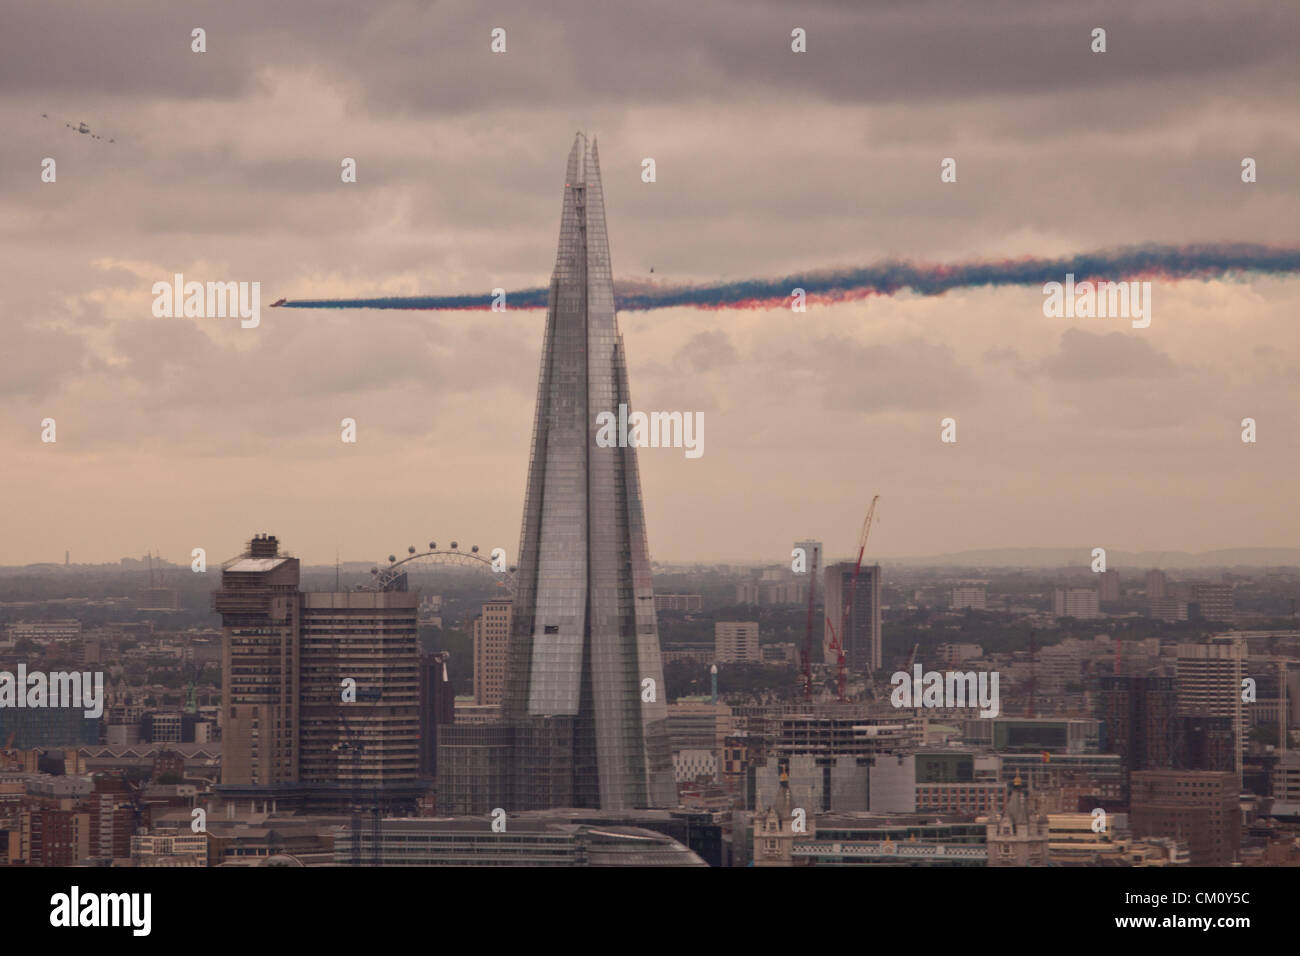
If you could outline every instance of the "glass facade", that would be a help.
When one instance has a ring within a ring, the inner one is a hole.
[[[537,773],[546,763],[548,784],[528,802],[556,804],[565,795],[570,805],[615,809],[676,805],[660,655],[636,452],[634,447],[598,447],[596,415],[631,405],[623,347],[616,323],[611,266],[596,145],[579,133],[568,159],[558,252],[550,290],[521,537],[519,568],[507,665],[504,717],[522,730],[516,740],[519,790],[538,791]]]

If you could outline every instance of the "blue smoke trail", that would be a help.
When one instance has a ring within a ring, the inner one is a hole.
[[[679,307],[706,309],[769,308],[790,300],[794,288],[803,288],[809,302],[849,301],[876,295],[892,295],[907,289],[922,295],[940,295],[955,288],[1012,285],[1034,285],[1063,280],[1066,273],[1073,273],[1077,281],[1100,279],[1116,281],[1138,277],[1175,280],[1213,278],[1253,273],[1281,275],[1300,272],[1300,248],[1239,243],[1174,246],[1144,245],[1053,259],[1029,258],[941,265],[891,261],[867,267],[795,274],[776,279],[754,279],[702,285],[659,285],[642,282],[617,282],[614,290],[619,311],[643,311]],[[492,295],[465,295],[298,300],[282,300],[275,304],[287,308],[455,310],[489,309]],[[548,287],[507,291],[508,308],[529,310],[547,308]]]

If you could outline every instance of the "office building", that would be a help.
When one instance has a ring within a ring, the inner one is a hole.
[[[1139,770],[1172,768],[1177,754],[1179,726],[1177,686],[1173,678],[1150,676],[1119,676],[1103,675],[1098,680],[1098,689],[1094,700],[1095,714],[1101,725],[1101,750],[1117,754],[1122,758],[1125,776]]]
[[[702,610],[702,595],[696,594],[690,594],[656,593],[654,596],[655,610],[660,611],[695,612]]]
[[[1234,773],[1173,770],[1136,771],[1131,777],[1130,824],[1136,837],[1167,837],[1188,845],[1191,866],[1228,866],[1236,861],[1240,843],[1241,812],[1238,797],[1238,776]]]
[[[419,776],[419,702],[418,593],[403,591],[356,591],[348,592],[305,592],[300,595],[300,722],[298,738],[299,782],[319,787],[359,787],[369,791],[389,783],[412,783]],[[345,679],[356,682],[353,688],[342,689]]]
[[[854,585],[855,563],[843,562],[829,566],[824,573],[825,613],[829,623],[824,636],[823,653],[825,661],[834,661],[837,655],[829,648],[833,635],[838,638],[845,654],[847,668],[855,673],[881,669],[883,652],[880,609],[881,569],[879,565],[862,565]],[[851,592],[853,606],[848,608]]]
[[[297,741],[299,657],[298,603],[300,572],[298,559],[280,554],[275,536],[257,535],[243,555],[222,565],[221,589],[213,595],[213,607],[223,618],[223,743],[222,784],[271,787],[298,781]]]
[[[1093,619],[1101,617],[1099,606],[1098,591],[1095,587],[1059,587],[1055,589],[1054,600],[1054,617],[1068,617],[1079,619]]]
[[[814,553],[817,557],[819,573],[825,562],[825,551],[821,541],[810,539],[800,541],[796,541],[793,546],[791,564],[793,565],[795,559],[793,555],[794,550],[801,549],[803,553],[804,570],[797,573],[805,575],[811,573]]]
[[[509,805],[523,810],[562,806],[620,809],[676,805],[676,792],[666,724],[666,701],[636,448],[631,442],[598,442],[597,416],[608,415],[625,421],[632,410],[624,348],[617,324],[597,146],[579,134],[568,157],[559,244],[549,294],[502,704],[502,728],[447,728],[437,761],[441,793],[486,793],[464,781],[444,780],[444,770],[460,773],[484,766],[485,754],[469,755],[477,742],[509,749]],[[444,762],[443,742],[461,751],[454,764]],[[500,805],[502,791],[496,790],[487,809]]]
[[[715,623],[715,657],[718,664],[740,664],[759,663],[761,659],[758,622],[720,622]]]
[[[1145,579],[1145,593],[1148,601],[1160,600],[1167,596],[1167,578],[1163,570],[1153,569],[1147,572]]]
[[[1118,570],[1108,569],[1097,574],[1097,586],[1099,602],[1112,602],[1119,601],[1122,595]]]
[[[481,614],[473,621],[474,689],[475,702],[480,705],[501,703],[504,689],[506,659],[512,618],[512,602],[507,599],[490,601],[482,606]]]
[[[960,586],[952,589],[950,599],[950,607],[954,610],[970,609],[981,610],[986,610],[986,589],[982,587],[970,586]]]
[[[1175,597],[1163,597],[1148,601],[1150,617],[1171,623],[1189,620],[1188,603]]]
[[[1242,697],[1242,681],[1245,676],[1247,649],[1244,641],[1235,637],[1212,637],[1194,644],[1181,644],[1177,646],[1176,673],[1179,715],[1189,717],[1221,717],[1230,720],[1237,743],[1234,769],[1240,770],[1248,739],[1248,730]]]
[[[1233,591],[1233,586],[1226,584],[1197,583],[1190,586],[1189,613],[1206,621],[1232,625],[1235,617]]]
[[[258,535],[242,555],[223,564],[221,588],[213,594],[213,606],[223,617],[223,752],[220,794],[223,800],[334,806],[363,799],[412,807],[420,788],[420,714],[417,594],[405,591],[404,577],[390,583],[391,591],[304,592],[299,589],[299,561],[280,552],[275,536]]]
[[[419,777],[432,779],[436,776],[437,744],[439,729],[454,723],[455,701],[454,689],[449,680],[447,666],[450,654],[445,651],[421,654],[419,666],[420,682],[420,756]]]

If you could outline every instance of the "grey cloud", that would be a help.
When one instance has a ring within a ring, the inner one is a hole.
[[[1176,374],[1176,368],[1170,358],[1137,335],[1119,332],[1097,333],[1071,328],[1063,332],[1058,352],[1042,361],[1042,370],[1051,378],[1058,380],[1084,380],[1168,378]]]

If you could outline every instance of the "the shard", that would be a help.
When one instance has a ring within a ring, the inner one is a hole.
[[[603,196],[596,144],[579,133],[568,158],[558,252],[551,281],[523,519],[512,629],[508,651],[503,718],[515,728],[512,767],[514,798],[524,805],[619,808],[675,806],[676,797],[666,725],[667,713],[636,447],[601,447],[595,442],[597,413],[631,407],[623,342],[617,326]]]

